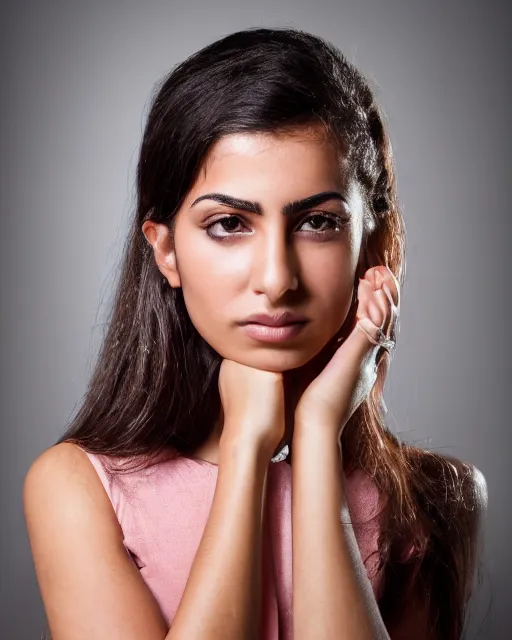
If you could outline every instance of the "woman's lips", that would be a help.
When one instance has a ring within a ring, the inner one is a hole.
[[[248,336],[261,341],[274,343],[286,341],[297,336],[302,330],[306,323],[307,322],[297,322],[276,327],[255,323],[249,323],[242,325],[242,327]]]

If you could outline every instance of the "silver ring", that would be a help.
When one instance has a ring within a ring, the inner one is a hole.
[[[272,463],[280,462],[286,459],[289,453],[289,448],[287,443],[280,451],[277,455],[270,459]]]

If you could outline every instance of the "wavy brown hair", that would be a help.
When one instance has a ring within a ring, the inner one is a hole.
[[[288,132],[320,123],[348,163],[352,176],[362,185],[365,199],[365,266],[387,265],[403,288],[405,272],[405,228],[399,205],[392,149],[385,121],[368,81],[331,43],[301,30],[282,28],[255,28],[234,33],[210,44],[173,68],[154,91],[143,136],[137,170],[137,202],[105,338],[80,409],[58,442],[74,442],[93,453],[150,465],[171,447],[186,455],[200,446],[211,432],[221,409],[217,378],[222,359],[199,334],[188,316],[181,289],[170,287],[155,263],[154,255],[140,228],[147,218],[172,226],[181,203],[192,185],[211,146],[224,135],[241,132]],[[402,613],[399,603],[412,591],[428,594],[429,620],[440,639],[460,639],[475,566],[476,497],[471,465],[401,443],[388,427],[382,393],[391,357],[383,349],[378,355],[378,379],[371,392],[346,425],[341,439],[346,474],[360,467],[370,475],[383,495],[379,552],[386,587],[378,603],[385,623],[392,624]]]

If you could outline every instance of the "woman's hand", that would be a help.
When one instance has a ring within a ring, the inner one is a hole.
[[[271,372],[250,367],[231,360],[224,359],[221,364],[219,375],[219,386],[224,424],[221,436],[221,445],[241,442],[249,447],[253,446],[270,457],[283,437],[285,429],[285,410],[283,376],[282,372]]]
[[[385,265],[369,268],[364,278],[359,280],[356,321],[351,332],[334,354],[322,371],[309,385],[301,395],[296,406],[294,416],[295,425],[311,424],[318,429],[332,429],[338,440],[346,423],[366,397],[376,381],[376,354],[379,349],[357,325],[359,320],[364,329],[373,337],[378,337],[380,328],[388,339],[399,314],[399,289],[397,279]]]

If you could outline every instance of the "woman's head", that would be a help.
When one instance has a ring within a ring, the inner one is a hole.
[[[209,435],[220,409],[216,377],[222,358],[230,358],[258,368],[286,371],[302,367],[325,349],[334,336],[344,334],[344,323],[350,321],[356,282],[371,265],[386,264],[401,283],[403,267],[403,228],[396,197],[391,148],[373,93],[363,76],[334,46],[311,34],[291,29],[249,29],[226,37],[202,49],[174,68],[161,84],[152,100],[142,141],[137,173],[137,206],[109,328],[85,406],[75,423],[75,433],[94,411],[96,425],[104,423],[101,441],[115,451],[150,452],[169,443],[185,451],[195,449]],[[304,315],[309,321],[295,338],[278,344],[263,343],[248,336],[238,323],[255,313],[271,313],[285,309]],[[251,202],[261,213],[226,204],[226,197]]]
[[[146,237],[154,249],[156,263],[171,287],[181,287],[186,308],[193,324],[201,336],[223,357],[266,370],[283,371],[302,366],[318,353],[342,326],[351,305],[354,279],[362,247],[364,205],[360,187],[321,125],[314,130],[304,128],[288,133],[236,133],[223,136],[209,150],[198,176],[172,220],[173,235],[169,224],[147,220],[142,227]],[[283,310],[290,310],[308,319],[300,333],[286,341],[278,343],[263,342],[247,334],[240,323],[255,313],[273,314]],[[303,206],[290,206],[301,201]]]
[[[315,37],[298,31],[258,29],[234,34],[203,49],[171,73],[161,87],[148,118],[139,167],[139,222],[148,242],[154,247],[154,262],[172,288],[180,287],[190,320],[203,339],[221,356],[269,370],[289,370],[303,365],[316,355],[341,327],[351,307],[355,283],[369,265],[384,262],[384,256],[369,258],[367,241],[383,213],[392,206],[394,188],[389,147],[371,91],[359,73],[332,47]],[[249,337],[237,323],[253,313],[270,313],[285,309],[295,311],[310,319],[299,335],[285,343],[267,344]],[[328,192],[341,194],[286,216],[281,215],[287,204]],[[197,201],[210,193],[258,204],[262,215],[211,198]]]

